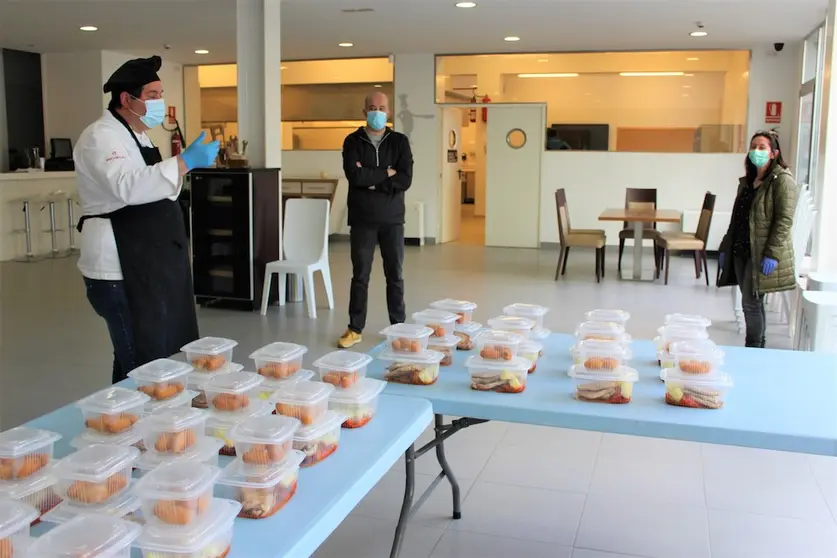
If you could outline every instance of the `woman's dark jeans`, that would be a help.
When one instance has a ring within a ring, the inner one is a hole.
[[[742,308],[744,315],[746,328],[745,347],[765,348],[766,325],[764,295],[756,295],[753,279],[752,259],[734,256],[733,261],[735,272],[742,295]]]
[[[84,278],[86,295],[95,312],[106,321],[113,347],[114,357],[112,381],[114,384],[127,378],[127,374],[136,367],[132,323],[128,301],[122,281],[109,281]]]

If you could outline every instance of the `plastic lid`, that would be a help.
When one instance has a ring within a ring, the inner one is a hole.
[[[2,499],[0,502],[0,540],[4,539],[19,531],[24,529],[28,532],[30,523],[40,516],[40,512],[33,507],[19,501],[8,499]]]
[[[56,484],[57,480],[55,476],[51,474],[51,467],[48,467],[38,472],[38,473],[14,482],[0,482],[0,498],[9,498],[15,500],[20,500]]]
[[[180,408],[178,407],[190,406],[192,401],[198,394],[198,392],[193,390],[185,390],[173,398],[162,401],[152,401],[146,404],[144,408],[144,412],[146,415],[155,414],[167,409]]]
[[[532,304],[520,303],[514,303],[504,308],[502,312],[508,316],[524,317],[531,318],[543,317],[550,310],[546,307]]]
[[[490,328],[503,331],[512,330],[527,330],[531,331],[536,325],[534,321],[527,318],[516,316],[498,316],[487,321]]]
[[[477,308],[477,304],[469,301],[449,299],[445,299],[437,301],[430,304],[431,308],[455,312],[471,312]]]
[[[305,453],[297,450],[293,450],[288,453],[283,461],[275,466],[254,468],[244,463],[240,458],[233,461],[223,470],[217,484],[247,488],[269,488],[274,487],[290,474],[296,473],[305,458]]]
[[[325,355],[314,362],[314,366],[319,368],[347,372],[354,372],[368,365],[373,359],[367,354],[348,351],[335,351]]]
[[[144,417],[138,424],[143,433],[159,431],[174,432],[179,432],[196,426],[206,421],[208,416],[206,412],[202,410],[189,407],[178,407],[180,408],[167,409],[155,414]]]
[[[526,339],[520,335],[509,331],[485,330],[474,336],[474,341],[479,344],[483,344],[487,345],[491,344],[518,345],[524,342]]]
[[[198,522],[189,527],[181,527],[173,528],[164,526],[152,525],[145,528],[134,545],[143,550],[143,556],[171,555],[188,556],[222,556],[226,548],[208,549],[212,553],[204,554],[208,546],[233,525],[234,520],[243,506],[238,502],[214,497],[210,508]]]
[[[131,513],[138,511],[141,507],[140,500],[128,492],[123,492],[116,497],[102,504],[95,505],[75,506],[71,503],[67,501],[63,502],[42,516],[41,520],[47,523],[62,524],[67,522],[81,514],[89,514],[104,515],[118,518],[122,518]]]
[[[541,340],[545,339],[551,335],[551,330],[541,327],[535,327],[530,334],[530,338],[534,340]]]
[[[80,515],[65,523],[56,527],[32,542],[27,555],[39,558],[119,558],[139,535],[142,529],[137,523],[105,515]]]
[[[380,332],[380,334],[393,337],[416,339],[421,339],[430,337],[433,333],[433,330],[422,325],[416,324],[407,324],[402,323],[389,326]]]
[[[528,372],[532,365],[531,361],[521,357],[516,357],[509,361],[486,360],[476,355],[472,355],[466,360],[465,367],[471,369],[476,368],[492,370],[500,372],[504,371],[517,372]]]
[[[582,364],[572,367],[568,373],[571,378],[582,380],[601,381],[626,382],[636,382],[640,379],[638,373],[635,369],[625,366],[620,367],[613,371],[601,372],[590,372],[586,371]]]
[[[461,332],[473,336],[483,328],[482,324],[475,322],[470,322],[463,324],[455,324],[455,331]]]
[[[244,370],[244,366],[236,363],[227,363],[224,367],[216,371],[204,371],[200,369],[195,370],[188,375],[187,380],[187,388],[203,392],[203,387],[207,381],[217,376],[237,372]]]
[[[525,341],[519,345],[519,352],[522,354],[540,353],[543,349],[543,344],[533,341]]]
[[[430,347],[437,346],[442,347],[446,347],[451,348],[458,344],[460,340],[457,336],[453,335],[448,335],[444,337],[431,337],[428,343]]]
[[[181,351],[189,353],[198,353],[204,355],[214,356],[225,352],[237,346],[238,342],[230,339],[211,337],[204,337],[188,344],[182,347]]]
[[[625,332],[624,327],[620,324],[612,322],[586,321],[581,323],[575,331],[575,335],[579,337],[583,337],[587,335],[599,335],[617,337],[622,336]]]
[[[0,458],[16,458],[34,452],[51,444],[62,438],[62,435],[49,431],[25,427],[16,427],[0,434]]]
[[[602,340],[594,339],[589,339],[578,342],[577,346],[579,355],[583,358],[590,355],[601,356],[610,356],[616,358],[626,358],[626,349],[623,343],[619,341]]]
[[[704,340],[709,339],[709,334],[705,329],[680,325],[667,325],[658,329],[658,332],[663,341],[682,340]]]
[[[244,420],[255,417],[269,415],[273,412],[275,408],[274,404],[269,401],[262,399],[254,399],[250,404],[246,411],[240,414],[218,413],[210,410],[206,425],[206,429],[220,429],[227,430],[238,424]]]
[[[362,378],[350,388],[343,390],[337,390],[330,396],[330,401],[340,404],[356,404],[360,405],[367,404],[380,394],[386,386],[386,382],[371,378]]]
[[[377,359],[387,362],[401,362],[430,365],[433,364],[438,364],[446,357],[443,353],[436,351],[428,350],[421,353],[394,353],[391,351],[387,350],[378,355]]]
[[[585,316],[586,321],[601,322],[610,322],[623,325],[630,319],[630,315],[627,311],[616,309],[596,309],[586,313]]]
[[[712,341],[708,339],[700,339],[696,340],[692,340],[678,341],[670,344],[668,352],[675,357],[700,357],[704,356],[709,359],[719,360],[724,356],[724,352]]]
[[[227,437],[236,442],[259,444],[277,444],[289,439],[301,426],[300,421],[294,418],[278,415],[269,415],[260,417],[249,418],[235,426],[227,433]]]
[[[412,314],[412,319],[417,322],[426,323],[433,323],[448,324],[456,322],[459,318],[459,316],[453,313],[447,311],[436,309],[426,309]]]
[[[632,351],[629,346],[622,344],[624,350],[623,357],[626,360],[630,360],[634,357]],[[569,351],[572,356],[580,356],[580,351],[579,342],[571,347]]]
[[[300,358],[308,352],[307,347],[293,343],[275,342],[259,349],[251,354],[249,358],[255,360],[262,360],[281,363],[288,362]]]
[[[287,383],[305,382],[311,380],[315,375],[313,371],[306,369],[302,369],[287,378],[279,379],[265,377],[265,378],[260,387],[264,390],[271,390],[275,391],[280,385]]]
[[[303,443],[310,442],[319,438],[331,431],[340,428],[347,417],[334,411],[328,411],[318,422],[312,425],[302,428],[295,433],[294,440]]]
[[[101,444],[116,446],[131,446],[141,441],[143,436],[141,431],[135,427],[129,430],[118,434],[104,434],[93,430],[87,429],[83,431],[70,442],[70,446],[78,450],[94,445]]]
[[[274,396],[275,401],[290,404],[312,404],[328,398],[335,389],[333,385],[327,383],[316,381],[311,382],[294,382],[286,383],[277,387]]]
[[[151,400],[150,396],[136,390],[113,386],[86,397],[77,402],[76,406],[84,410],[98,413],[109,414],[115,414],[138,406],[143,405]]]
[[[665,325],[678,325],[690,327],[700,328],[704,329],[710,327],[712,323],[710,319],[704,317],[699,315],[692,315],[676,313],[672,314],[665,315]]]
[[[727,374],[723,372],[717,372],[713,374],[701,375],[691,374],[682,372],[676,368],[668,368],[662,370],[661,377],[665,382],[677,382],[693,386],[708,388],[729,388],[733,386],[732,378]]]
[[[105,481],[108,477],[129,467],[140,457],[140,451],[136,447],[126,446],[116,446],[99,444],[86,447],[58,461],[53,470],[54,475],[58,478],[64,480],[79,480],[100,483]]]
[[[146,381],[156,383],[169,381],[187,374],[193,370],[193,367],[187,363],[170,359],[158,359],[132,370],[128,375],[135,380]]]
[[[263,377],[257,374],[250,372],[239,371],[214,377],[204,384],[204,391],[238,394],[247,392],[259,386],[263,381]]]
[[[152,450],[147,451],[135,462],[135,467],[142,471],[150,471],[155,469],[160,465],[166,463],[185,463],[199,464],[206,463],[217,457],[219,450],[224,447],[225,443],[222,439],[209,436],[199,437],[195,445],[186,452],[182,454],[159,454]]]
[[[139,479],[135,485],[133,493],[143,499],[182,499],[186,500],[199,497],[212,488],[220,473],[220,469],[211,465],[186,461],[177,461],[162,464]]]

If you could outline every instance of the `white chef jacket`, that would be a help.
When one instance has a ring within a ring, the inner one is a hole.
[[[105,110],[103,116],[85,129],[76,144],[73,155],[78,181],[78,191],[83,215],[96,215],[109,213],[130,205],[140,205],[165,199],[176,200],[182,187],[177,158],[173,157],[151,166],[146,165],[140,151],[130,133],[109,111]],[[107,219],[94,218],[85,220],[81,242],[78,267],[85,278],[115,281],[123,278],[111,222]],[[134,132],[140,144],[146,147],[154,147],[147,134]]]

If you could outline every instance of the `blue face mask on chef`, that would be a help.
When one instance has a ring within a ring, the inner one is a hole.
[[[367,111],[367,124],[371,129],[376,131],[381,130],[386,126],[387,118],[386,112],[380,111]]]
[[[148,100],[142,101],[146,107],[146,111],[145,115],[140,116],[140,121],[149,128],[154,128],[162,124],[166,114],[166,105],[164,99],[150,99]]]

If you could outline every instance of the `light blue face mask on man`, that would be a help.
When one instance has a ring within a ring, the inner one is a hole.
[[[386,112],[380,111],[367,111],[367,125],[373,130],[378,131],[384,129],[386,125],[387,121],[387,116]]]
[[[164,99],[151,99],[149,100],[143,101],[146,107],[146,111],[145,115],[140,116],[140,121],[149,128],[154,128],[162,124],[166,114],[166,105]]]
[[[751,150],[748,156],[751,163],[758,168],[762,168],[769,162],[770,158],[770,152],[765,150]]]

